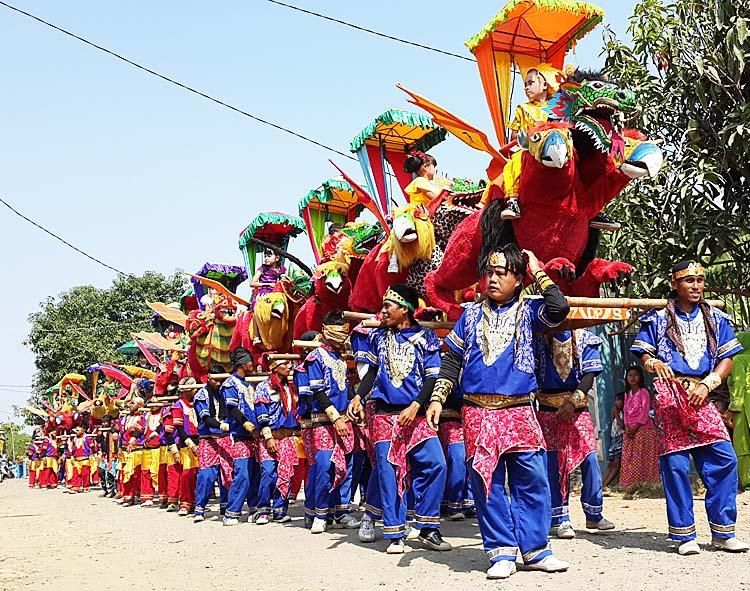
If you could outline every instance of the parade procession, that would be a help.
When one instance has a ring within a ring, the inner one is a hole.
[[[121,521],[148,511],[158,531],[161,520],[188,520],[205,541],[229,528],[244,545],[272,528],[305,528],[317,541],[339,530],[353,530],[343,543],[367,545],[397,556],[419,548],[450,564],[454,537],[444,532],[456,522],[475,523],[487,562],[474,564],[477,580],[534,577],[540,586],[556,579],[516,571],[573,572],[586,557],[563,550],[578,535],[612,536],[622,526],[607,506],[611,489],[645,484],[659,490],[662,528],[656,544],[685,565],[708,548],[728,555],[728,568],[747,569],[748,542],[734,529],[749,517],[736,496],[750,484],[750,459],[737,443],[749,429],[736,390],[747,386],[743,327],[715,287],[707,260],[686,250],[658,280],[666,289],[637,297],[628,289],[639,270],[627,253],[630,234],[608,209],[625,191],[654,183],[673,151],[632,125],[642,110],[640,88],[624,85],[601,64],[571,65],[576,44],[599,27],[606,15],[597,5],[577,0],[511,0],[466,44],[478,68],[481,87],[463,90],[484,97],[494,130],[482,130],[440,105],[440,90],[423,91],[404,69],[394,81],[405,105],[363,115],[363,127],[348,141],[352,159],[332,155],[328,180],[311,179],[296,211],[266,211],[264,199],[250,201],[253,215],[239,223],[236,261],[185,261],[187,289],[177,301],[141,301],[152,322],[118,347],[119,358],[65,368],[54,385],[28,400],[22,410],[33,432],[26,459],[31,499],[54,495],[89,495]],[[479,152],[486,167],[472,179],[449,177],[450,162],[438,162],[433,149],[445,141]],[[603,258],[602,243],[619,233],[623,261]],[[705,496],[705,508],[693,505],[696,485]],[[339,548],[333,544],[325,559],[335,563]],[[732,393],[732,405],[721,404],[723,391]],[[625,385],[616,397],[611,382]],[[234,240],[214,233],[210,240]]]

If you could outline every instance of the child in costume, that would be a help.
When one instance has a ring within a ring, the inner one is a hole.
[[[448,180],[436,178],[436,172],[437,162],[435,158],[429,154],[417,150],[411,152],[404,162],[404,172],[416,175],[409,185],[404,189],[409,198],[411,204],[428,206],[429,202],[439,196],[443,190],[447,190],[450,184]]]
[[[268,248],[264,250],[264,261],[260,268],[256,272],[252,279],[251,286],[253,289],[253,304],[257,297],[272,292],[274,286],[281,276],[286,273],[286,269],[281,263],[279,255],[272,250]]]
[[[548,114],[544,109],[552,95],[557,92],[564,77],[562,72],[548,64],[540,64],[535,68],[529,69],[525,75],[524,90],[529,102],[520,104],[516,107],[513,119],[509,126],[512,140],[519,139],[519,144],[523,143],[528,135],[528,130],[535,125],[546,122],[548,118]],[[500,215],[502,220],[512,220],[521,218],[521,212],[519,202],[519,185],[523,150],[517,150],[511,157],[504,168],[503,177],[507,205]]]

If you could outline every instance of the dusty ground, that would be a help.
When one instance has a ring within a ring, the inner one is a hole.
[[[443,534],[457,549],[448,553],[433,553],[413,543],[403,556],[387,556],[383,540],[364,546],[356,541],[356,532],[335,531],[315,536],[302,528],[300,505],[293,507],[294,520],[291,524],[258,526],[244,523],[229,529],[212,519],[200,524],[157,509],[123,508],[110,500],[97,498],[98,492],[73,496],[56,491],[29,491],[25,481],[7,481],[0,485],[0,590],[91,591],[128,590],[148,591],[239,590],[244,589],[349,591],[383,589],[390,591],[444,588],[474,590],[502,588],[524,590],[548,588],[618,591],[660,590],[732,591],[750,588],[750,556],[719,553],[705,546],[702,555],[687,558],[676,555],[666,543],[663,499],[624,500],[618,496],[605,498],[605,515],[619,526],[614,533],[593,535],[581,531],[575,540],[553,542],[556,554],[573,564],[569,572],[552,575],[519,572],[506,582],[485,581],[486,562],[475,521],[443,524]],[[739,497],[739,535],[750,540],[750,492]],[[700,543],[708,543],[710,535],[700,499],[696,499]],[[580,506],[574,498],[574,523],[583,523]]]

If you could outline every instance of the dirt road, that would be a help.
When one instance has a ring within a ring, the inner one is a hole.
[[[271,524],[263,526],[245,524],[226,529],[214,518],[200,524],[157,509],[123,508],[108,499],[97,498],[98,492],[70,496],[59,491],[29,491],[25,481],[7,481],[0,486],[0,590],[5,591],[124,591],[262,590],[267,591],[321,590],[330,591],[389,590],[435,590],[530,589],[631,591],[648,590],[733,591],[750,588],[750,556],[719,553],[705,546],[701,556],[680,557],[666,544],[663,499],[624,500],[618,496],[605,498],[605,515],[616,523],[618,530],[607,534],[590,534],[580,531],[576,540],[552,542],[557,555],[573,564],[569,572],[552,575],[519,572],[506,582],[485,581],[486,560],[475,521],[443,524],[443,534],[457,549],[447,553],[430,552],[413,542],[403,556],[386,555],[384,540],[365,546],[356,541],[356,531],[336,531],[314,536],[302,527],[300,505],[292,507],[293,522],[285,525]],[[750,540],[750,492],[739,497],[739,536]],[[711,538],[700,498],[696,502],[700,543],[707,544]],[[573,523],[584,523],[578,499],[573,499]]]

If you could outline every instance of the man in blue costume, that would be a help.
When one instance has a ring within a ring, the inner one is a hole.
[[[596,435],[587,402],[587,395],[593,386],[595,378],[603,369],[599,352],[601,339],[584,329],[536,336],[535,343],[537,366],[537,378],[539,385],[537,416],[545,438],[547,472],[552,504],[552,517],[550,534],[562,539],[575,538],[575,531],[569,518],[569,479],[572,472],[580,466],[583,484],[581,501],[588,529],[604,531],[613,529],[615,525],[603,517],[602,477],[597,455]]]
[[[234,468],[231,485],[229,490],[227,507],[223,525],[232,526],[237,524],[244,504],[248,503],[251,514],[255,513],[259,481],[259,470],[257,464],[257,445],[254,436],[258,431],[255,413],[252,388],[246,377],[254,372],[255,364],[252,354],[241,346],[230,353],[233,369],[232,373],[220,387],[229,420],[229,432],[233,440],[232,453]]]
[[[303,430],[303,440],[311,467],[311,490],[313,498],[314,517],[310,531],[314,534],[325,532],[329,524],[329,513],[334,514],[330,521],[331,527],[358,528],[360,524],[351,514],[348,504],[349,498],[342,498],[342,485],[349,469],[349,463],[354,443],[352,425],[345,416],[349,400],[349,382],[347,376],[347,365],[341,354],[349,336],[349,324],[345,321],[341,312],[329,312],[323,322],[321,346],[309,353],[304,362],[308,381],[306,388],[299,391],[300,405],[304,410],[300,417],[300,424]]]
[[[738,486],[737,459],[721,416],[709,397],[731,373],[733,356],[742,351],[727,315],[704,301],[705,271],[699,263],[684,261],[674,266],[672,274],[672,291],[665,309],[648,313],[641,318],[641,327],[630,351],[640,357],[645,369],[657,376],[654,385],[656,392],[653,401],[660,446],[660,466],[666,501],[670,540],[679,543],[678,552],[682,555],[698,554],[701,550],[697,543],[690,473],[690,458],[706,488],[705,503],[714,547],[730,552],[746,552],[750,545],[735,538],[736,498]]]
[[[369,368],[359,386],[358,397],[362,400],[369,392],[375,404],[371,435],[375,453],[383,518],[384,537],[392,541],[386,552],[393,554],[403,554],[407,508],[407,492],[411,483],[415,497],[415,525],[420,530],[419,540],[430,549],[441,551],[451,550],[451,546],[443,540],[439,530],[440,502],[445,485],[446,469],[445,459],[437,434],[426,422],[424,411],[438,375],[440,364],[440,343],[434,332],[419,326],[414,317],[418,302],[418,294],[413,288],[403,285],[392,285],[384,296],[381,316],[384,327],[375,330],[370,336],[371,349],[364,355]]]
[[[547,541],[548,526],[551,518],[550,493],[544,466],[544,439],[532,406],[532,396],[538,389],[535,373],[533,335],[557,326],[566,318],[570,308],[563,294],[543,271],[533,253],[510,244],[490,252],[480,263],[487,287],[485,300],[468,306],[446,339],[448,350],[442,360],[439,378],[435,386],[427,413],[427,420],[437,429],[442,404],[457,385],[463,398],[462,412],[470,477],[483,543],[491,564],[487,574],[489,579],[504,579],[516,572],[516,557],[520,549],[525,569],[552,572],[567,570],[569,564],[554,557]],[[520,297],[527,270],[531,273],[542,297]],[[513,506],[505,491],[506,471]]]

